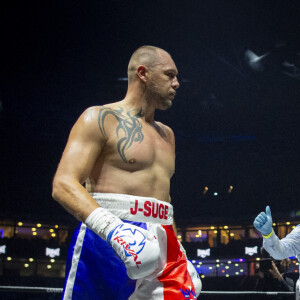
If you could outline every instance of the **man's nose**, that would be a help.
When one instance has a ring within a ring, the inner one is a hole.
[[[172,82],[172,88],[177,89],[178,89],[180,85],[178,80],[177,77],[175,77]]]

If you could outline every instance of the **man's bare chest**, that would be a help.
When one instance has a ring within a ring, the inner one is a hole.
[[[173,147],[170,142],[169,142],[157,134],[150,133],[146,131],[143,135],[143,139],[139,140],[131,139],[133,140],[128,139],[125,137],[112,137],[105,146],[105,149],[103,149],[108,159],[120,165],[126,166],[129,168],[143,168],[158,165],[163,168],[168,169],[174,170],[175,153]]]
[[[114,109],[105,107],[100,110],[98,122],[101,133],[107,138],[101,153],[102,159],[107,163],[123,169],[134,170],[143,169],[152,166],[159,166],[167,170],[172,169],[174,172],[174,162],[175,158],[174,147],[171,142],[170,135],[168,136],[166,129],[163,125],[156,122],[146,122],[139,111],[126,111],[121,107]]]

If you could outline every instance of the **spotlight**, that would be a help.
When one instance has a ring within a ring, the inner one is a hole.
[[[266,57],[271,53],[268,52],[260,56],[257,55],[252,51],[248,49],[245,53],[245,59],[247,63],[251,69],[257,72],[260,72],[264,70],[265,68]]]

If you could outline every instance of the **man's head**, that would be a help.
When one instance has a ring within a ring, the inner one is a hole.
[[[129,86],[133,83],[137,81],[142,85],[146,100],[154,104],[157,109],[166,109],[170,107],[176,93],[176,89],[180,86],[177,79],[178,70],[174,62],[169,53],[164,50],[163,49],[151,46],[142,46],[134,52],[129,62],[128,69],[128,82]]]

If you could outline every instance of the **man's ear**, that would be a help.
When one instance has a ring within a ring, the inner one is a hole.
[[[137,76],[144,82],[146,82],[147,78],[146,79],[148,71],[148,70],[146,66],[142,65],[140,65],[137,69]]]

